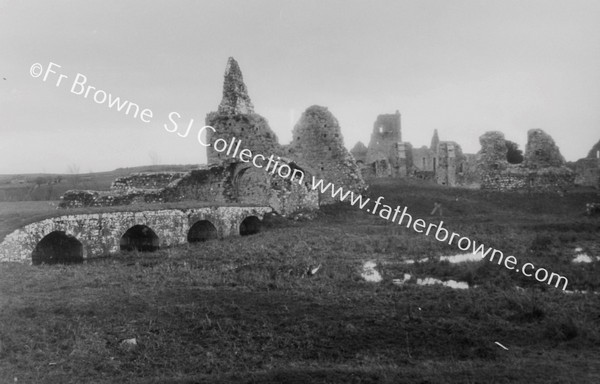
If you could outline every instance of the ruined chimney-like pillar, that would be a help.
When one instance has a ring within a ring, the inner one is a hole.
[[[282,149],[278,142],[277,136],[271,129],[266,119],[260,115],[254,112],[254,107],[248,94],[239,65],[236,60],[229,57],[225,71],[223,89],[223,97],[217,111],[209,113],[205,119],[206,125],[212,126],[216,131],[207,130],[207,141],[212,145],[207,148],[207,164],[221,164],[237,160],[229,158],[226,154],[215,151],[212,146],[217,139],[223,139],[227,142],[231,142],[234,137],[241,142],[241,148],[249,149],[255,154],[261,154],[266,157],[282,154]]]

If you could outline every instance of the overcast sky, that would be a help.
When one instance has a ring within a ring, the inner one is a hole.
[[[402,138],[417,147],[429,144],[433,130],[438,128],[440,139],[457,141],[468,154],[479,151],[479,135],[497,129],[524,148],[528,129],[541,127],[553,137],[567,160],[582,158],[600,138],[600,1],[563,0],[473,1],[439,0],[391,1],[146,1],[54,1],[0,0],[0,173],[67,172],[72,164],[86,172],[149,164],[157,159],[164,164],[206,163],[205,150],[191,137],[184,139],[163,129],[170,111],[181,114],[181,124],[193,118],[200,129],[208,112],[216,110],[221,99],[223,76],[228,56],[238,60],[256,112],[267,118],[283,145],[290,141],[293,127],[305,109],[314,104],[327,106],[339,121],[347,148],[361,140],[367,145],[377,114],[402,112]],[[149,124],[69,91],[77,73],[87,76],[88,84],[153,111]],[[38,62],[46,69],[50,61],[62,66],[45,81],[30,74],[31,65]],[[57,88],[58,73],[67,76]]]

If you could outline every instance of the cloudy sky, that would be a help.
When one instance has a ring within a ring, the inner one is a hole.
[[[267,118],[283,144],[290,142],[292,129],[303,110],[314,104],[327,106],[339,121],[348,149],[360,140],[367,144],[377,114],[402,112],[402,138],[417,147],[429,143],[433,129],[438,129],[441,140],[456,140],[468,154],[479,151],[478,137],[488,130],[498,130],[524,147],[528,128],[541,128],[553,136],[567,160],[582,158],[600,137],[600,1],[566,0],[471,1],[445,0],[334,1],[330,0],[194,1],[58,1],[0,0],[0,174],[34,172],[65,172],[75,164],[83,173],[152,163],[179,164],[206,163],[205,150],[191,137],[184,139],[163,129],[169,112],[179,112],[181,125],[194,118],[194,127],[201,128],[207,113],[216,110],[221,98],[224,69],[229,55],[238,59],[256,112]],[[153,117],[146,123],[70,90],[77,73],[87,76],[87,84],[151,110]],[[30,75],[31,66],[37,62],[46,70],[50,61],[60,66],[45,79]],[[57,87],[59,74],[66,76]]]

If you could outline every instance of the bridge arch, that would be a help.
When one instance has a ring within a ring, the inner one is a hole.
[[[188,243],[201,242],[218,238],[218,234],[217,229],[211,221],[207,220],[198,220],[191,226],[188,232],[187,238]]]
[[[124,233],[120,239],[120,251],[129,251],[136,250],[142,252],[152,252],[159,249],[159,239],[155,232],[151,228],[146,225],[139,225],[139,224],[131,227]]]
[[[253,235],[259,233],[261,230],[262,224],[260,220],[257,216],[247,216],[241,223],[239,227],[239,231],[241,236]]]
[[[79,263],[83,262],[84,258],[83,244],[77,238],[62,231],[57,230],[51,232],[42,238],[36,245],[31,255],[33,265],[48,264],[60,264]]]

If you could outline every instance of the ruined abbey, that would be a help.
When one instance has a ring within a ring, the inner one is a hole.
[[[436,129],[429,145],[417,148],[402,140],[401,113],[379,115],[375,122],[368,147],[359,142],[350,152],[345,148],[339,122],[326,107],[312,106],[306,109],[293,129],[293,141],[286,145],[280,143],[264,117],[255,112],[238,64],[230,57],[225,71],[222,99],[216,111],[206,115],[206,142],[208,164],[187,172],[141,173],[115,179],[109,191],[69,190],[62,196],[60,206],[66,213],[29,224],[7,235],[0,245],[0,261],[43,262],[73,262],[122,250],[155,250],[161,247],[259,232],[262,219],[268,214],[297,217],[336,201],[332,196],[313,189],[313,180],[322,180],[346,191],[361,193],[366,187],[365,179],[381,178],[420,179],[450,187],[459,186],[476,187],[487,190],[541,192],[563,192],[575,184],[600,187],[600,141],[591,149],[587,157],[572,164],[566,163],[553,139],[541,129],[529,129],[523,161],[509,161],[509,146],[501,132],[487,132],[480,137],[481,149],[477,154],[465,154],[457,142],[440,140]],[[249,153],[260,154],[250,161],[242,156],[229,155],[236,140]],[[288,177],[267,167],[273,162],[277,163]],[[84,213],[69,213],[69,208],[87,208]],[[232,142],[227,152],[215,144]]]
[[[453,141],[440,141],[437,130],[434,130],[430,145],[414,148],[411,143],[401,141],[401,115],[397,110],[395,114],[379,115],[375,121],[368,148],[361,142],[357,143],[351,151],[360,167],[364,178],[410,178],[431,180],[441,185],[472,187],[490,190],[539,192],[552,191],[561,193],[575,184],[600,187],[600,141],[590,152],[587,158],[579,160],[573,164],[566,163],[553,139],[541,129],[532,129],[528,131],[527,142],[523,161],[516,164],[508,162],[508,147],[503,133],[494,131],[486,133],[480,137],[481,150],[476,154],[465,154],[459,144]]]
[[[333,202],[332,198],[318,193],[311,188],[313,176],[349,190],[359,192],[366,187],[356,163],[344,145],[338,120],[324,107],[316,106],[309,107],[302,115],[293,132],[294,140],[288,145],[282,145],[264,117],[255,112],[238,64],[233,58],[229,58],[225,72],[222,99],[217,111],[208,113],[205,123],[215,129],[207,131],[207,165],[189,172],[179,173],[168,172],[137,174],[117,179],[113,184],[110,191],[70,191],[63,196],[61,206],[65,208],[126,205],[138,203],[168,203],[186,201],[199,201],[215,204],[233,204],[245,206],[270,206],[276,213],[287,216],[300,211],[317,209],[321,205]],[[262,155],[258,162],[245,162],[215,149],[214,144],[219,138],[227,141],[236,140],[253,153]],[[295,178],[284,178],[263,168],[271,154],[279,164],[285,164],[293,170],[299,170],[292,175],[303,175],[303,179]]]

